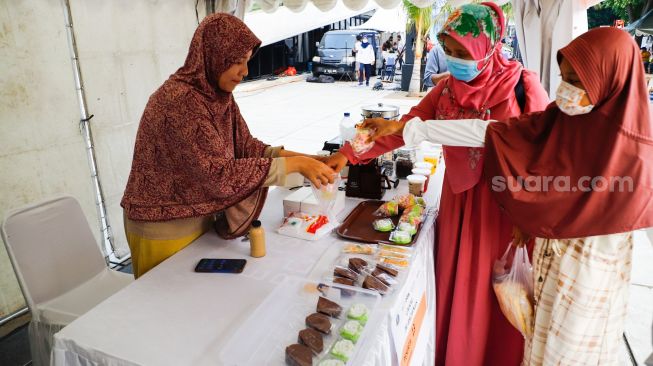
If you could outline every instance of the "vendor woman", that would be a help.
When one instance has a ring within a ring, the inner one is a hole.
[[[246,234],[251,223],[259,214],[264,203],[269,185],[283,185],[287,173],[299,172],[317,186],[333,181],[334,171],[321,162],[305,155],[266,145],[251,135],[231,92],[248,74],[247,62],[262,43],[241,20],[226,14],[215,14],[206,17],[196,30],[184,65],[173,74],[149,99],[139,125],[130,175],[121,204],[124,209],[125,230],[132,257],[134,274],[137,278],[199,237],[214,224],[222,238],[233,238]]]

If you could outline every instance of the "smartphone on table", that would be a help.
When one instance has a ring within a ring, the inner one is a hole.
[[[243,270],[246,264],[246,259],[218,259],[204,258],[200,260],[195,268],[195,272],[208,273],[242,273]]]

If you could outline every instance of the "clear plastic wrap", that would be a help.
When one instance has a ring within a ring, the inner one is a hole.
[[[374,145],[374,142],[368,142],[368,139],[373,135],[373,131],[369,129],[361,128],[357,128],[356,134],[353,139],[349,141],[352,148],[352,152],[357,156],[360,156],[371,150]]]
[[[528,257],[528,252],[525,245],[514,245],[512,242],[502,257],[495,262],[493,270],[493,287],[502,312],[508,320],[527,340],[533,336],[534,316],[533,304],[534,298],[532,266]],[[508,263],[511,256],[512,258],[512,263]]]
[[[393,231],[390,235],[390,236],[389,240],[396,244],[405,245],[409,244],[412,240],[412,236],[409,232],[401,231]]]
[[[348,243],[343,246],[343,253],[354,254],[358,254],[371,255],[375,254],[377,250],[377,246],[373,244]]]
[[[383,232],[389,232],[391,231],[396,227],[391,219],[386,218],[384,219],[380,219],[376,220],[373,222],[373,226],[376,231]]]
[[[323,215],[328,216],[332,221],[336,221],[334,217],[330,217],[332,213],[332,210],[336,202],[337,196],[341,182],[341,179],[339,173],[334,178],[334,182],[329,184],[323,185],[319,188],[312,185],[311,186],[313,193],[317,200],[320,207],[320,213]]]
[[[389,264],[384,264],[381,262],[386,260],[399,261],[400,263],[407,262],[403,267],[407,266],[412,255],[412,249],[408,248],[400,248],[390,245],[385,244],[378,246],[373,255],[355,255],[344,253],[340,255],[334,264],[333,270],[328,272],[325,277],[326,281],[332,282],[355,287],[360,287],[378,292],[383,295],[389,294],[393,291],[393,287],[402,281],[401,276],[401,269],[397,266]],[[383,250],[384,255],[378,255]]]
[[[376,216],[381,217],[388,217],[395,216],[399,214],[399,204],[395,201],[391,200],[382,204],[373,214]]]

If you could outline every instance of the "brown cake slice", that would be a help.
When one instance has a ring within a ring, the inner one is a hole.
[[[388,286],[385,285],[382,281],[371,275],[368,275],[365,279],[363,283],[363,288],[368,289],[375,290],[382,294],[383,296],[388,290]]]
[[[313,313],[307,317],[305,321],[307,326],[316,330],[324,334],[330,334],[332,325],[329,319],[326,315],[318,313]]]
[[[398,275],[398,271],[397,270],[385,265],[381,264],[377,264],[376,267],[376,269],[384,272],[394,277],[395,277]]]
[[[318,354],[323,351],[323,340],[322,336],[319,332],[311,328],[307,328],[300,331],[298,337],[298,343],[302,344],[310,348],[314,353]]]
[[[312,357],[313,355],[311,349],[303,345],[299,344],[293,344],[289,346],[285,349],[286,357],[286,361],[287,365],[292,366],[312,366]]]
[[[342,307],[336,303],[321,296],[318,301],[316,311],[335,318],[339,317],[342,311]]]
[[[337,277],[332,281],[335,283],[351,286],[355,286],[355,282],[353,280],[346,278]]]
[[[355,272],[360,274],[361,273],[363,268],[365,268],[368,264],[366,261],[360,258],[350,258],[349,261],[349,268]]]
[[[339,277],[350,279],[350,280],[355,281],[359,278],[358,277],[357,273],[353,271],[348,268],[340,267],[335,267],[334,272],[334,276]]]

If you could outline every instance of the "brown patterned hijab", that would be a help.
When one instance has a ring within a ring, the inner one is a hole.
[[[267,192],[262,186],[268,174],[272,160],[263,156],[267,145],[252,137],[231,93],[218,89],[218,77],[237,60],[259,47],[260,41],[240,19],[227,14],[213,14],[205,18],[195,31],[184,66],[169,78],[150,98],[143,114],[137,135],[132,166],[124,196],[121,203],[129,220],[160,221],[217,214],[224,218],[221,233],[226,237],[238,236],[246,231],[251,220],[258,216]]]

